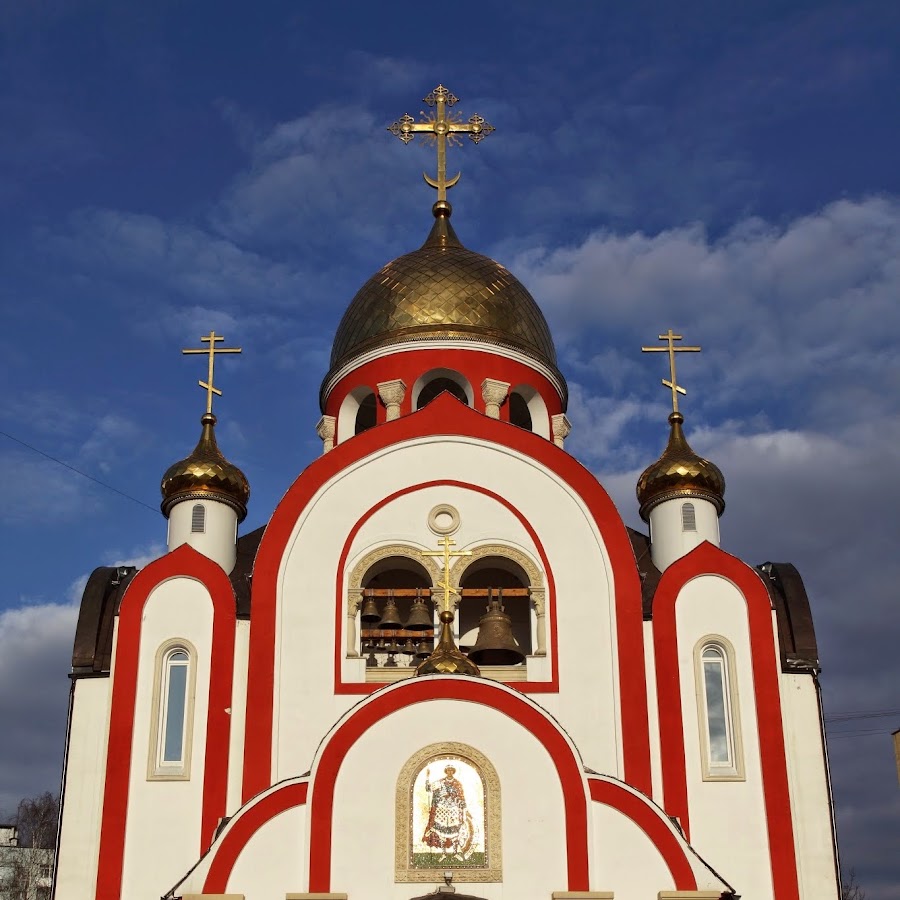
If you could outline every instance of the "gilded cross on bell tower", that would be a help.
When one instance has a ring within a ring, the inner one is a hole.
[[[432,113],[421,112],[422,121],[418,122],[407,113],[389,126],[388,130],[407,145],[417,133],[425,134],[425,140],[437,147],[437,175],[434,179],[423,173],[424,180],[438,192],[438,201],[446,201],[448,189],[456,185],[461,176],[459,172],[448,181],[446,171],[446,150],[448,145],[462,146],[459,134],[466,134],[476,144],[496,129],[475,113],[464,123],[462,113],[447,111],[458,102],[458,98],[442,85],[438,86],[423,99],[428,106],[434,108]]]
[[[701,352],[701,346],[676,346],[674,342],[683,340],[683,336],[674,334],[670,327],[666,333],[658,336],[659,340],[667,342],[667,346],[642,347],[642,352],[667,352],[669,356],[670,378],[660,380],[663,385],[671,389],[673,412],[678,414],[678,394],[686,395],[686,389],[678,385],[676,377],[676,360],[675,353],[680,352]]]
[[[223,353],[241,353],[243,348],[221,348],[216,346],[217,342],[224,341],[224,337],[217,335],[213,329],[208,336],[202,336],[200,341],[209,343],[208,348],[195,348],[182,350],[183,355],[202,354],[208,354],[208,377],[206,382],[199,380],[198,385],[207,391],[207,403],[206,414],[212,414],[213,395],[221,396],[223,392],[214,386],[214,371],[215,355]]]

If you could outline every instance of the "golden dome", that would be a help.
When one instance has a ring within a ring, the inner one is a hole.
[[[436,221],[426,241],[420,249],[391,261],[367,281],[352,300],[338,327],[331,355],[332,371],[356,354],[373,348],[402,341],[450,338],[461,340],[486,340],[515,348],[539,360],[556,372],[556,353],[546,320],[529,292],[505,267],[491,259],[463,247],[449,222],[451,207],[445,200],[433,206]]]
[[[647,468],[640,477],[637,484],[637,498],[640,504],[640,515],[644,521],[649,521],[649,513],[658,504],[677,497],[695,497],[713,502],[720,516],[724,509],[725,480],[721,470],[713,463],[697,455],[688,444],[682,430],[683,416],[676,411],[668,415],[671,428],[668,443],[660,459]]]
[[[213,413],[206,413],[201,417],[202,431],[197,446],[187,458],[175,463],[166,471],[161,483],[162,502],[161,507],[163,514],[168,517],[172,507],[181,500],[211,498],[231,506],[238,514],[239,521],[243,521],[246,516],[250,489],[247,478],[238,467],[227,461],[217,446],[213,428],[217,420]]]

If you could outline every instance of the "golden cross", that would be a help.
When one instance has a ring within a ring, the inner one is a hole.
[[[462,557],[472,555],[472,551],[451,551],[450,547],[455,546],[455,542],[449,536],[445,535],[438,540],[443,549],[436,551],[423,551],[422,555],[429,556],[442,557],[444,562],[443,571],[443,581],[438,581],[438,586],[444,589],[443,611],[450,611],[450,593],[459,593],[450,585],[450,565],[452,557]]]
[[[461,113],[447,113],[448,108],[458,102],[458,98],[442,85],[438,85],[423,101],[430,107],[434,107],[434,113],[420,113],[423,120],[417,123],[412,116],[406,114],[387,128],[407,145],[417,133],[424,133],[426,141],[437,144],[437,178],[433,179],[423,173],[424,180],[438,191],[438,201],[446,201],[446,190],[456,185],[460,178],[460,172],[448,180],[446,174],[446,149],[448,144],[462,146],[459,133],[467,133],[470,139],[476,144],[496,129],[479,115],[473,115],[464,124]]]
[[[221,396],[222,392],[214,386],[213,380],[214,370],[214,358],[217,353],[242,353],[242,348],[219,348],[215,346],[217,342],[224,341],[224,337],[215,334],[214,330],[207,336],[202,336],[201,341],[209,343],[209,348],[183,349],[182,353],[186,355],[197,354],[208,354],[208,378],[206,382],[199,380],[198,385],[207,390],[207,415],[212,413],[213,394]]]
[[[672,397],[673,412],[678,412],[678,394],[686,395],[686,390],[677,384],[676,375],[676,367],[675,352],[699,352],[702,348],[698,346],[675,346],[674,342],[682,340],[683,336],[674,334],[670,327],[666,334],[659,335],[659,340],[667,341],[667,346],[663,347],[656,346],[650,347],[642,346],[642,352],[667,352],[669,356],[670,374],[670,380],[662,379],[662,384],[672,390]]]

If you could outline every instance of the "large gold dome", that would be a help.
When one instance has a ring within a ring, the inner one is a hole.
[[[680,497],[688,499],[692,496],[713,502],[720,516],[724,508],[725,479],[720,469],[713,463],[701,457],[692,450],[685,437],[682,429],[683,417],[678,411],[668,415],[671,428],[668,443],[661,457],[644,471],[638,481],[636,491],[640,507],[640,514],[644,521],[649,521],[649,513],[657,505],[667,500]]]
[[[351,302],[338,327],[331,355],[332,371],[360,352],[402,341],[450,338],[462,340],[483,340],[509,346],[537,359],[556,371],[556,353],[546,320],[529,292],[505,267],[493,260],[463,247],[449,222],[451,206],[445,201],[434,204],[435,223],[427,240],[420,249],[389,262],[366,282]]]
[[[227,460],[218,448],[214,432],[216,417],[211,413],[207,413],[201,418],[202,430],[200,440],[190,456],[171,465],[164,475],[161,484],[162,501],[161,508],[166,518],[176,503],[184,500],[211,497],[232,507],[238,514],[239,522],[246,517],[250,489],[248,480],[241,470]]]

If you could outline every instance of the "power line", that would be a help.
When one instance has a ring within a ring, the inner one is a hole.
[[[158,510],[138,499],[51,455],[4,431],[0,431],[0,434],[47,459],[131,501],[157,514]]]
[[[825,723],[830,723],[848,721],[858,719],[877,718],[893,716],[900,716],[900,707],[895,707],[864,711],[857,710],[825,715],[824,717]]]

